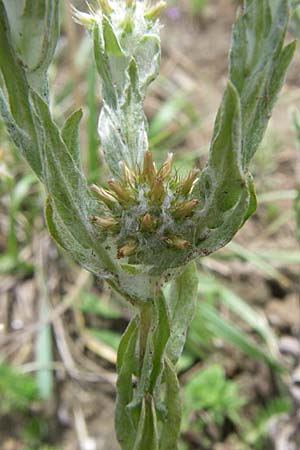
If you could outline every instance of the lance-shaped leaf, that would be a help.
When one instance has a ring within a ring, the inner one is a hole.
[[[239,96],[234,86],[229,82],[220,108],[217,117],[207,166],[202,173],[199,184],[199,197],[202,201],[202,207],[197,217],[197,246],[200,254],[208,254],[229,242],[240,227],[249,210],[250,196],[250,186],[242,168],[242,148],[241,109]]]
[[[51,195],[47,197],[45,208],[45,217],[49,232],[52,237],[57,243],[62,248],[71,254],[75,261],[80,264],[84,268],[97,276],[101,276],[105,278],[109,277],[106,266],[104,265],[102,260],[96,252],[94,248],[90,248],[83,246],[76,236],[72,231],[72,228],[67,226],[58,212],[54,203],[51,199]],[[95,241],[95,248],[97,248],[97,244]]]
[[[180,388],[175,369],[170,360],[166,359],[165,366],[165,373],[164,371],[166,385],[165,402],[167,413],[166,417],[161,429],[159,445],[159,450],[178,450],[178,441],[180,433],[181,415],[181,410],[182,408],[180,396]]]
[[[61,136],[79,170],[82,171],[79,141],[79,127],[83,114],[81,109],[76,111],[69,116],[65,122],[63,127],[61,131]]]
[[[241,128],[242,119],[241,114],[240,100],[237,92],[234,86],[229,82],[224,95],[223,101],[218,113],[216,121],[213,139],[211,145],[207,167],[204,173],[206,178],[206,186],[209,178],[208,193],[206,189],[205,196],[209,203],[209,212],[206,221],[208,227],[215,228],[222,220],[222,214],[232,208],[237,202],[245,186],[244,177],[241,162],[242,139]]]
[[[115,24],[105,15],[103,15],[102,20],[101,26],[102,30],[104,55],[106,55],[107,61],[109,68],[110,76],[112,84],[118,98],[121,98],[125,84],[126,80],[126,74],[129,62],[129,58],[127,54],[123,50],[119,39],[118,30]],[[103,90],[104,98],[106,98],[106,94]]]
[[[89,238],[89,234],[86,228],[88,223],[87,210],[87,204],[88,192],[85,180],[82,173],[78,169],[74,161],[61,137],[58,129],[52,120],[48,107],[39,95],[31,91],[32,103],[35,109],[37,129],[39,125],[39,144],[43,152],[43,168],[46,187],[47,191],[51,193],[54,202],[58,210],[65,219],[67,225],[71,226],[72,221],[77,229],[78,237],[83,245],[90,245]]]
[[[269,0],[247,0],[244,10],[237,19],[233,32],[233,37],[230,61],[230,79],[238,91],[241,99],[243,146],[243,168],[247,167],[261,141],[278,94],[282,86],[286,72],[294,53],[295,47],[295,41],[284,47],[284,41],[288,25],[290,10],[288,0],[278,0],[275,8],[274,4],[272,14]]]
[[[239,200],[235,207],[223,214],[223,222],[213,229],[208,229],[204,232],[205,240],[200,236],[195,254],[202,256],[206,256],[211,253],[228,244],[244,222],[248,214],[250,207],[250,189],[253,187],[246,181],[247,189],[244,189]]]
[[[157,387],[161,382],[161,377],[164,367],[164,359],[166,352],[166,347],[170,334],[169,321],[166,302],[162,292],[159,291],[155,296],[153,304],[148,309],[149,319],[151,324],[148,331],[145,349],[140,369],[138,384],[132,401],[127,407],[135,413],[135,408],[140,405],[145,395],[149,392],[153,395]]]
[[[292,116],[294,129],[296,138],[297,148],[297,167],[296,178],[297,176],[296,183],[296,196],[294,200],[295,221],[296,223],[296,238],[300,243],[300,114],[298,110],[294,110]]]
[[[97,68],[102,80],[103,107],[99,119],[98,130],[106,161],[112,173],[117,177],[121,176],[120,163],[122,161],[132,168],[141,167],[144,153],[148,149],[147,128],[147,123],[143,109],[143,101],[148,84],[157,76],[160,59],[160,46],[157,21],[145,19],[145,5],[138,3],[129,9],[124,2],[117,5],[112,5],[111,11],[106,11],[101,17],[95,16],[91,19],[93,23],[94,49]]]
[[[37,146],[33,144],[32,140],[30,138],[26,132],[18,126],[12,115],[3,92],[0,88],[0,115],[3,121],[6,126],[11,138],[23,157],[25,158],[31,167],[39,178],[42,178],[42,169],[41,165],[40,156],[37,150]]]
[[[93,29],[93,34],[94,54],[96,65],[98,72],[102,80],[102,94],[106,103],[109,105],[114,105],[116,108],[116,96],[112,80],[112,76],[110,68],[109,63],[108,57],[105,52],[105,47],[103,39],[102,31],[96,22]]]
[[[118,351],[117,368],[118,373],[117,390],[116,409],[115,422],[117,437],[123,450],[132,450],[134,443],[136,432],[131,419],[127,408],[128,404],[132,401],[133,391],[132,383],[133,381],[132,377],[135,372],[135,355],[138,333],[138,327],[139,321],[137,316],[130,323],[121,340]]]
[[[78,168],[66,145],[62,139],[58,129],[52,119],[47,105],[38,94],[33,91],[31,93],[32,103],[36,113],[35,118],[36,122],[36,126],[39,131],[39,145],[43,152],[43,176],[45,181],[46,189],[51,195],[51,199],[56,212],[65,227],[71,234],[78,244],[89,252],[97,254],[102,264],[106,267],[108,271],[117,272],[117,266],[97,238],[89,220],[93,200],[87,188],[86,181],[82,173]]]
[[[194,315],[197,293],[198,280],[196,266],[194,262],[190,262],[185,268],[182,274],[181,274],[172,282],[170,291],[168,295],[168,303],[171,328],[170,337],[167,348],[167,354],[172,363],[175,365],[182,352],[186,337],[188,327]]]
[[[246,169],[262,138],[275,101],[284,79],[285,74],[294,52],[294,42],[284,47],[284,41],[289,15],[289,5],[287,0],[278,0],[278,5],[271,14],[269,0],[246,0],[245,6],[237,20],[234,28],[230,62],[230,81],[227,87],[222,104],[217,116],[208,163],[195,190],[199,197],[199,211],[197,215],[197,245],[200,255],[207,255],[229,242],[240,227],[255,210],[256,206],[255,192],[251,176]]]
[[[166,302],[165,298],[162,292],[159,292],[155,299],[155,306],[157,311],[158,319],[157,323],[157,327],[153,335],[153,342],[154,350],[152,368],[149,387],[151,392],[153,392],[155,388],[157,383],[160,382],[160,377],[162,373],[164,366],[164,359],[166,352],[166,348],[170,335],[170,327],[168,314]]]
[[[107,103],[104,104],[99,119],[98,130],[106,161],[115,176],[121,176],[120,161],[125,162],[127,166],[135,168],[142,166],[143,156],[148,147],[147,130],[147,124],[145,115],[143,109],[142,97],[139,91],[139,76],[137,69],[136,61],[132,59],[126,71],[126,84],[122,87],[123,91],[122,96],[118,98],[118,103],[115,109]]]
[[[7,95],[7,100],[4,96],[3,90],[0,93],[0,109],[1,115],[9,129],[13,139],[19,150],[34,171],[41,180],[42,172],[41,160],[38,148],[36,134],[31,107],[28,96],[29,94],[29,87],[25,72],[22,63],[18,58],[12,45],[12,38],[5,8],[2,0],[0,0],[0,69],[5,84]]]
[[[143,399],[140,420],[137,432],[136,441],[133,450],[159,450],[158,445],[158,430],[157,417],[155,408],[154,401],[151,395],[149,395]]]
[[[139,88],[139,75],[136,60],[132,58],[128,68],[128,76],[119,110],[119,118],[123,139],[126,144],[129,162],[129,167],[142,167],[144,154],[148,148],[147,127],[147,121],[143,109],[143,100]]]
[[[25,69],[27,78],[30,85],[46,99],[48,95],[47,78],[47,70],[52,59],[56,46],[59,33],[59,0],[3,0],[7,13],[11,31],[12,39],[12,44],[17,54]]]
[[[159,72],[161,51],[160,48],[160,41],[159,37],[155,34],[145,34],[142,38],[136,48],[134,54],[134,58],[137,64],[139,75],[139,85],[141,93],[145,96],[146,89],[151,82],[156,78]]]
[[[94,22],[94,41],[95,55],[96,59],[100,58],[104,64],[98,66],[99,73],[104,82],[104,88],[103,95],[107,102],[106,90],[108,78],[111,79],[113,88],[116,92],[118,98],[121,98],[126,83],[127,71],[133,57],[136,61],[139,74],[139,88],[143,98],[146,89],[150,82],[157,76],[160,62],[160,51],[159,28],[158,21],[145,19],[144,15],[146,5],[142,3],[137,3],[134,7],[129,9],[125,3],[121,3],[117,5],[112,5],[112,10],[101,15],[101,20],[98,15],[92,19]]]
[[[53,207],[51,203],[51,198],[49,195],[46,200],[45,207],[45,217],[49,232],[52,237],[60,246],[66,250],[68,249],[68,245],[64,236],[62,238],[62,230],[58,228],[57,223],[57,218],[54,218],[54,212]]]

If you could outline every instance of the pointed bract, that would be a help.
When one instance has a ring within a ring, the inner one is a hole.
[[[172,211],[173,216],[178,219],[182,219],[191,215],[193,212],[195,208],[198,203],[198,200],[196,199],[191,199],[193,200],[189,200],[177,205]]]
[[[101,187],[98,187],[98,186],[94,184],[90,186],[90,189],[98,195],[100,199],[104,204],[110,208],[114,208],[118,203],[117,199],[108,191]]]
[[[166,160],[158,171],[157,176],[163,179],[163,180],[167,179],[170,175],[172,170],[174,156],[173,153],[168,153],[167,159]]]
[[[154,180],[156,176],[156,171],[151,152],[147,150],[144,155],[143,167],[142,176],[143,179],[148,181],[149,183],[153,183]]]
[[[182,250],[190,246],[190,242],[187,240],[179,236],[173,235],[174,236],[169,236],[165,238],[164,238],[167,244],[180,250]]]
[[[119,248],[117,254],[117,256],[118,258],[122,258],[130,256],[134,254],[136,254],[135,253],[137,249],[137,245],[135,241],[134,240],[130,240]]]
[[[93,215],[95,216],[91,216],[90,219],[91,222],[96,224],[103,228],[108,229],[113,229],[119,225],[119,221],[115,218],[111,216],[108,216],[100,217]]]

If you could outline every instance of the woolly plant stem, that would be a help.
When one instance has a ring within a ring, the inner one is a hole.
[[[123,336],[119,348],[117,369],[118,373],[117,392],[116,424],[117,436],[123,450],[175,450],[177,446],[181,415],[181,404],[179,396],[179,386],[174,367],[168,356],[168,344],[171,333],[165,297],[162,292],[158,290],[153,300],[140,307],[137,315],[132,319]]]

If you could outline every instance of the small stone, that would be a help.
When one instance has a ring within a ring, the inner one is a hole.
[[[300,357],[300,344],[299,340],[291,336],[284,336],[280,339],[279,344],[279,348],[281,353],[284,354],[289,354],[295,357]]]

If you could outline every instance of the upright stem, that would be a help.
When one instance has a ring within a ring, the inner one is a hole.
[[[181,416],[181,405],[178,382],[175,365],[181,353],[187,328],[193,317],[198,286],[198,277],[195,263],[188,264],[180,275],[173,281],[168,297],[159,289],[153,292],[153,299],[146,302],[142,300],[136,304],[138,313],[132,320],[123,336],[119,346],[117,368],[118,372],[116,417],[116,431],[122,450],[178,450]]]

